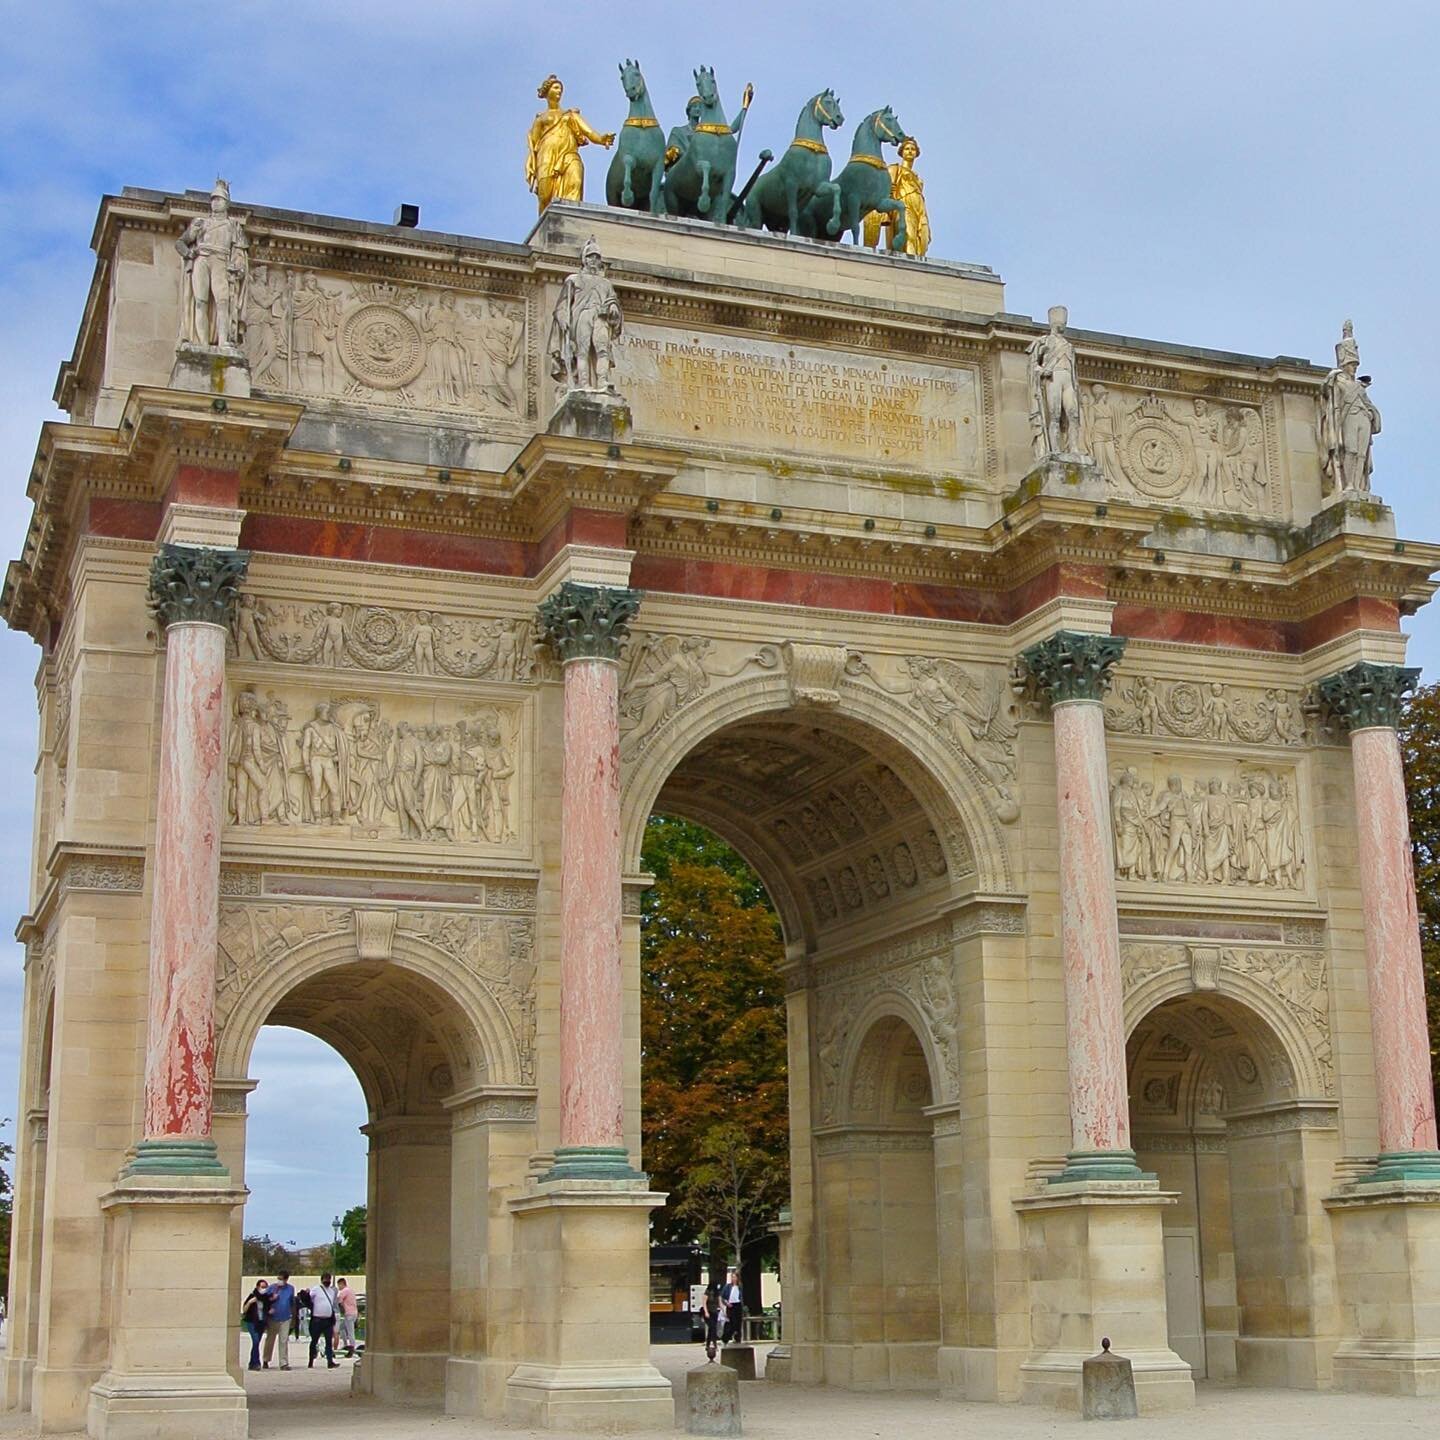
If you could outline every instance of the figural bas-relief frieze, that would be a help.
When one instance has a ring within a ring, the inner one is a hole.
[[[246,688],[234,694],[227,738],[229,823],[240,830],[299,830],[330,840],[342,834],[351,838],[503,847],[517,843],[521,821],[515,798],[520,710],[515,706],[478,701],[445,703],[406,695],[369,696],[288,689],[280,693]]]
[[[249,278],[244,345],[256,391],[354,400],[367,404],[521,419],[526,411],[523,366],[525,318],[523,305],[509,300],[442,291],[257,264]]]
[[[1105,725],[1113,733],[1263,745],[1301,746],[1307,742],[1308,732],[1304,695],[1299,690],[1282,687],[1236,687],[1225,683],[1165,680],[1143,675],[1130,678],[1120,677],[1105,698]]]
[[[617,346],[616,383],[631,405],[636,433],[734,450],[836,457],[884,469],[935,470],[974,477],[982,472],[982,452],[978,376],[975,370],[756,339],[636,324]]]
[[[1116,874],[1118,882],[1296,892],[1306,889],[1307,853],[1295,770],[1239,761],[1222,767],[1172,756],[1138,757],[1112,770],[1110,791]]]
[[[432,611],[341,603],[281,602],[243,592],[232,628],[234,655],[239,659],[400,674],[523,683],[538,680],[545,664],[535,650],[534,623],[529,619],[487,619],[447,615]]]

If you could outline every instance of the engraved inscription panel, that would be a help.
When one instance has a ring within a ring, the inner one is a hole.
[[[617,386],[630,401],[639,432],[711,444],[844,457],[863,465],[978,475],[981,469],[977,378],[974,370],[832,351],[749,338],[742,339],[653,327],[635,327],[619,347]]]

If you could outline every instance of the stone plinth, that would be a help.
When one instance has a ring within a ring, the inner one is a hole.
[[[547,1284],[526,1287],[520,1302],[520,1359],[505,1385],[505,1417],[512,1422],[542,1429],[599,1430],[670,1429],[675,1419],[671,1383],[649,1362],[649,1211],[665,1202],[665,1195],[618,1181],[562,1180],[532,1184],[529,1193],[509,1202],[515,1221],[517,1259],[531,1273],[547,1275]]]
[[[1104,474],[1090,457],[1073,454],[1052,454],[1039,461],[1005,502],[1007,510],[1036,496],[1063,498],[1103,503],[1108,499],[1109,489]]]
[[[246,1190],[210,1185],[201,1176],[152,1176],[122,1183],[101,1201],[113,1221],[112,1302],[114,1312],[109,1369],[91,1389],[87,1421],[91,1440],[243,1440],[249,1431],[245,1391],[228,1373],[229,1319],[236,1306],[229,1277],[229,1236],[232,1214],[245,1201]]]
[[[1355,1183],[1323,1201],[1332,1221],[1342,1338],[1333,1355],[1333,1383],[1337,1389],[1381,1394],[1440,1396],[1440,1183]]]
[[[629,442],[632,432],[631,409],[622,397],[612,392],[584,390],[568,392],[555,411],[547,427],[549,434],[617,444]]]
[[[1132,1363],[1129,1359],[1111,1352],[1108,1339],[1102,1340],[1102,1352],[1085,1360],[1082,1366],[1081,1414],[1084,1420],[1115,1420],[1137,1418],[1138,1414]]]
[[[248,363],[243,352],[181,344],[177,348],[168,388],[236,398],[248,398],[251,393],[251,377]]]
[[[1030,1295],[1032,1352],[1021,1368],[1021,1400],[1074,1411],[1080,1407],[1083,1364],[1098,1351],[1102,1338],[1111,1337],[1130,1359],[1139,1413],[1152,1415],[1194,1406],[1194,1386],[1190,1368],[1168,1345],[1161,1212],[1177,1198],[1146,1181],[1053,1185],[1014,1202],[1022,1218]]]
[[[686,1377],[687,1432],[694,1435],[713,1436],[735,1436],[743,1434],[739,1390],[739,1377],[736,1371],[724,1365],[708,1365],[690,1370]]]
[[[753,1345],[731,1345],[723,1346],[720,1353],[721,1364],[735,1371],[740,1380],[756,1380],[755,1354]]]

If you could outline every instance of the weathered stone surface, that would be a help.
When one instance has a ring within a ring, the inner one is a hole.
[[[1081,1417],[1086,1420],[1118,1420],[1138,1417],[1135,1386],[1131,1360],[1111,1352],[1108,1339],[1102,1342],[1102,1353],[1083,1361]]]
[[[732,1368],[741,1380],[756,1380],[755,1354],[753,1345],[733,1344],[721,1347],[721,1365]]]
[[[688,1371],[686,1377],[687,1432],[694,1435],[715,1436],[737,1436],[743,1433],[739,1387],[740,1376],[727,1362],[721,1365],[709,1364]],[[750,1378],[754,1379],[752,1354]]]

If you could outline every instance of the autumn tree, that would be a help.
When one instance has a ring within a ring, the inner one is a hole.
[[[643,1161],[655,1187],[682,1198],[687,1178],[716,1159],[705,1154],[706,1138],[719,1127],[735,1125],[768,1167],[764,1203],[756,1209],[756,1234],[762,1231],[788,1192],[788,1111],[784,990],[779,968],[784,953],[777,916],[757,876],[736,852],[702,827],[666,816],[653,816],[647,828],[643,863],[657,878],[642,907]],[[706,1225],[676,1203],[655,1215],[654,1237],[657,1242],[690,1243]]]
[[[1440,969],[1440,683],[1420,688],[1408,701],[1400,731],[1415,872],[1433,1070],[1440,1068]]]

